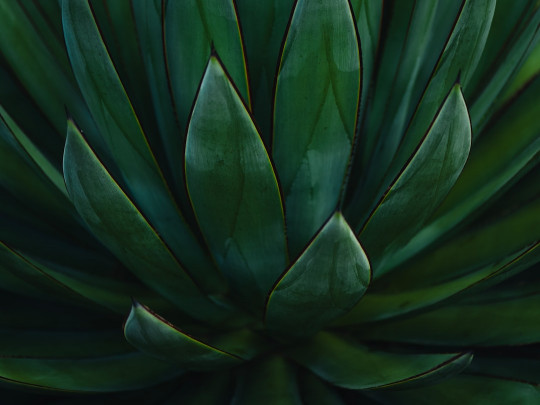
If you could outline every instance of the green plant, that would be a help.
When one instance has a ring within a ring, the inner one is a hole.
[[[0,288],[0,374],[3,403],[50,403],[245,404],[538,404],[540,400],[540,279],[538,275],[540,215],[538,152],[540,148],[539,1],[498,0],[431,1],[333,0],[196,0],[24,1],[0,1]]]

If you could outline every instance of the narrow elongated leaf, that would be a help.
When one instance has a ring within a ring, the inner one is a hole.
[[[273,155],[283,189],[286,207],[289,244],[292,256],[297,256],[320,227],[336,208],[352,147],[355,132],[360,88],[360,54],[354,21],[348,0],[299,0],[296,4],[282,53],[275,98],[274,115]]]
[[[375,272],[388,251],[392,251],[406,242],[411,235],[418,231],[448,193],[464,167],[471,145],[471,130],[466,106],[458,83],[449,94],[416,152],[401,173],[394,181],[371,215],[360,234],[360,239],[370,256]]]
[[[536,243],[539,239],[538,230],[540,226],[540,199],[537,195],[532,201],[523,205],[517,211],[505,216],[500,215],[483,226],[479,226],[457,235],[435,249],[429,249],[415,259],[400,266],[398,270],[389,273],[384,277],[379,279],[380,285],[385,287],[389,285],[405,288],[431,285],[454,279],[483,267],[503,262],[508,258]]]
[[[391,405],[397,403],[404,405],[430,405],[434,404],[447,405],[461,404],[466,405],[489,404],[536,405],[540,400],[540,389],[532,385],[520,382],[477,376],[464,375],[455,377],[445,382],[429,387],[400,391],[379,391],[368,394],[386,405]]]
[[[373,1],[383,7],[383,14],[377,23],[371,22],[368,26],[381,24],[379,55],[372,57],[372,61],[363,59],[364,72],[369,68],[369,64],[377,61],[376,76],[367,100],[362,98],[368,104],[362,125],[350,180],[350,206],[346,213],[352,225],[356,228],[364,222],[380,196],[376,196],[376,191],[398,148],[425,88],[431,77],[439,58],[452,31],[463,1],[441,2],[421,2],[406,0],[394,2]],[[359,25],[359,30],[363,53],[366,49],[363,34],[367,28]],[[369,1],[361,1],[362,5],[374,9]],[[367,89],[364,82],[363,92]]]
[[[181,370],[212,370],[218,368],[227,368],[238,365],[243,361],[240,357],[214,347],[186,334],[147,308],[135,302],[132,307],[130,314],[124,326],[124,332],[127,340],[138,349],[147,354],[165,361],[172,362]]]
[[[140,353],[133,352],[99,357],[65,359],[30,357],[0,357],[0,379],[30,387],[57,390],[85,392],[110,392],[139,389],[151,386],[181,375],[182,371],[175,366]]]
[[[467,371],[470,374],[487,376],[495,378],[525,382],[538,386],[540,386],[540,360],[538,351],[533,349],[529,349],[524,356],[519,354],[514,357],[512,355],[492,356],[486,356],[476,357]]]
[[[301,405],[302,403],[296,379],[294,367],[283,358],[274,356],[256,363],[251,363],[242,370],[238,379],[231,405],[249,405],[255,403],[263,405],[283,404],[284,405]]]
[[[511,256],[501,263],[491,264],[464,276],[430,287],[404,290],[403,286],[400,286],[399,291],[391,291],[379,293],[366,294],[361,301],[346,315],[337,321],[336,325],[342,325],[362,323],[390,318],[435,305],[461,294],[470,294],[500,282],[530,267],[540,261],[540,244],[538,243],[532,247]]]
[[[468,345],[491,346],[532,344],[540,342],[540,326],[538,322],[538,310],[540,303],[540,293],[529,296],[503,299],[482,303],[468,303],[456,304],[400,320],[393,320],[371,324],[368,328],[362,329],[364,338],[371,339],[428,344],[433,345]]]
[[[58,331],[42,329],[1,328],[0,333],[0,356],[15,357],[43,357],[59,359],[66,359],[111,356],[134,351],[123,337],[120,330],[90,330]],[[36,311],[39,316],[41,311]]]
[[[201,286],[209,292],[223,291],[223,284],[209,258],[193,235],[178,209],[169,191],[130,102],[104,44],[87,0],[62,1],[62,12],[66,44],[74,72],[82,92],[102,136],[105,140],[121,173],[121,178],[127,185],[127,191],[141,208],[141,210],[171,248]]]
[[[282,203],[276,178],[267,153],[249,114],[216,57],[211,57],[194,108],[189,127],[186,148],[186,176],[189,193],[200,227],[217,262],[239,295],[261,307],[267,292],[287,265],[287,256]]]
[[[168,68],[180,127],[183,131],[187,127],[189,113],[194,102],[198,85],[203,75],[213,47],[220,56],[226,69],[230,74],[244,101],[249,105],[249,93],[243,47],[234,2],[230,0],[185,0],[180,2],[176,1],[169,1],[166,6],[165,23],[166,45]]]
[[[540,77],[537,77],[525,87],[516,99],[498,112],[485,130],[484,135],[476,141],[461,175],[436,214],[435,219],[413,238],[403,251],[388,264],[394,266],[416,253],[430,242],[443,235],[472,214],[482,209],[490,199],[495,197],[511,184],[528,172],[529,167],[533,166],[537,160],[540,152],[540,139],[537,135],[540,131],[540,122],[537,118],[537,109],[536,105],[537,95],[540,90]]]
[[[92,231],[137,277],[188,313],[197,318],[219,318],[219,308],[212,304],[182,267],[167,246],[141,213],[110,175],[86,142],[82,135],[73,122],[69,120],[67,138],[64,157],[64,175],[68,191],[77,210]]]
[[[490,28],[495,8],[496,0],[466,0],[460,12],[458,20],[447,43],[434,72],[411,121],[398,151],[386,176],[386,184],[391,181],[407,161],[419,143],[423,135],[429,127],[433,117],[436,113],[455,80],[459,76],[464,87],[467,87],[482,54]],[[386,188],[385,183],[382,190]]]
[[[87,122],[84,105],[74,83],[64,50],[61,58],[54,52],[50,51],[49,45],[45,42],[49,38],[44,34],[38,32],[24,12],[22,4],[18,2],[1,2],[0,7],[0,46],[2,50],[2,54],[13,67],[16,74],[27,90],[56,130],[59,137],[64,133],[65,123],[65,116],[64,107],[67,103],[78,118]],[[13,41],[17,37],[17,43],[15,47]]]
[[[3,274],[6,271],[12,274],[12,276],[20,279],[44,293],[49,297],[54,297],[68,301],[73,300],[89,304],[85,300],[66,285],[53,278],[27,260],[21,255],[0,241],[0,268]]]
[[[175,118],[175,112],[165,58],[164,47],[162,0],[141,1],[132,2],[133,11],[138,35],[138,41],[140,45],[147,78],[152,96],[153,108],[156,118],[162,143],[166,145],[165,152],[168,164],[174,180],[172,187],[175,192],[181,196],[181,207],[184,212],[188,212],[189,201],[185,192],[183,170],[184,165],[183,158],[183,136],[184,128],[179,128]]]
[[[20,146],[21,151],[24,151],[26,156],[38,167],[46,178],[63,194],[67,197],[67,192],[64,185],[63,178],[60,172],[36,146],[17,125],[6,112],[2,106],[0,106],[0,116],[3,126],[8,131],[3,131],[1,136],[6,137],[10,134],[15,142]]]
[[[242,31],[246,49],[246,55],[248,63],[252,95],[252,103],[255,120],[261,130],[261,135],[266,145],[271,145],[272,102],[276,65],[279,55],[280,48],[290,14],[294,4],[294,0],[270,0],[264,1],[242,0],[236,0],[238,11],[238,17],[242,24]]]
[[[326,332],[316,335],[310,343],[292,350],[291,355],[293,359],[309,369],[321,378],[337,386],[349,389],[360,389],[393,387],[402,388],[437,381],[458,373],[467,367],[472,358],[472,354],[468,353],[434,354],[426,354],[410,353],[406,354],[378,351],[354,342],[350,342],[335,335]]]
[[[329,220],[299,258],[281,278],[270,292],[267,303],[266,320],[268,327],[280,334],[296,336],[308,335],[322,328],[325,324],[346,313],[358,302],[368,287],[371,278],[369,262],[354,234],[341,214],[336,212]]]

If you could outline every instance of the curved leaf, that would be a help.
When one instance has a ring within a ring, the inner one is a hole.
[[[329,220],[299,258],[281,278],[270,292],[266,306],[266,325],[279,334],[301,336],[312,334],[329,322],[349,311],[360,299],[366,290],[371,278],[369,262],[354,234],[341,214],[336,212]]]
[[[11,357],[0,356],[0,380],[23,385],[28,387],[67,391],[88,392],[111,392],[140,389],[157,384],[178,376],[182,373],[176,366],[149,357],[141,353],[124,353],[99,357],[59,359],[55,358]]]
[[[460,303],[449,306],[403,319],[386,321],[370,324],[369,328],[362,328],[363,338],[399,342],[405,342],[443,346],[464,346],[493,346],[535,344],[540,342],[540,325],[538,321],[538,309],[540,305],[540,294],[529,295],[531,296],[506,298],[501,296],[493,302],[479,303]]]
[[[135,301],[124,327],[124,332],[127,340],[139,350],[154,357],[173,363],[182,370],[191,370],[206,371],[221,368],[227,368],[238,365],[243,361],[240,357],[217,348],[186,334],[165,320]]]
[[[199,319],[215,319],[224,314],[217,306],[213,305],[182,267],[161,238],[111,176],[96,156],[72,121],[68,121],[68,132],[64,156],[64,175],[68,191],[77,210],[94,234],[141,280],[192,316]]]
[[[255,120],[261,131],[261,136],[266,145],[271,145],[272,101],[276,66],[283,37],[285,33],[289,17],[294,4],[294,0],[270,0],[264,1],[242,0],[236,0],[239,21],[241,21],[243,37],[245,44],[252,94],[252,103]]]
[[[206,291],[213,292],[223,291],[223,284],[210,260],[189,228],[177,207],[169,191],[130,102],[104,44],[87,0],[67,0],[62,2],[62,14],[66,44],[74,73],[94,119],[121,173],[121,180],[126,183],[127,189],[148,219],[175,253],[197,281]]]
[[[319,333],[308,344],[291,350],[291,357],[296,361],[306,367],[321,378],[339,387],[350,389],[367,389],[393,387],[402,388],[429,383],[443,379],[460,372],[467,367],[472,359],[471,353],[432,354],[410,353],[405,354],[373,350],[366,346],[339,337],[328,333]]]
[[[267,292],[287,265],[287,257],[283,210],[277,182],[271,163],[255,126],[249,114],[228,78],[217,58],[213,56],[210,60],[194,107],[188,130],[186,149],[186,175],[188,190],[200,227],[219,266],[230,281],[236,293],[261,308]]]
[[[249,93],[243,47],[234,2],[230,0],[185,0],[180,2],[176,1],[171,1],[167,3],[165,14],[165,42],[167,55],[168,69],[180,127],[182,131],[187,127],[189,113],[193,105],[199,83],[204,73],[213,47],[220,56],[233,81],[237,87],[244,101],[249,105]]]
[[[298,255],[316,232],[336,208],[345,176],[355,133],[360,87],[360,54],[355,25],[349,2],[345,0],[299,0],[296,4],[286,38],[277,79],[274,110],[273,155],[285,198],[289,244],[292,256]]]
[[[458,83],[456,84],[446,99],[425,137],[410,161],[392,184],[370,216],[360,233],[360,240],[370,256],[375,272],[387,254],[406,242],[423,224],[442,201],[457,179],[465,164],[471,145],[471,131],[467,109]]]
[[[369,395],[387,405],[398,403],[402,405],[453,405],[457,404],[470,405],[485,404],[510,405],[536,405],[540,400],[540,389],[532,385],[514,381],[476,376],[463,375],[455,377],[445,382],[429,387],[393,392],[389,391],[369,393]]]
[[[490,29],[496,2],[495,0],[465,0],[455,26],[422,97],[408,127],[398,150],[386,175],[386,185],[391,181],[407,161],[430,126],[431,121],[440,107],[458,76],[465,89],[466,88],[481,57]],[[384,183],[382,191],[387,187]]]

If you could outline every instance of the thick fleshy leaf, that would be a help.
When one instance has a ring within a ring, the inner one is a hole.
[[[295,371],[291,364],[287,362],[284,358],[274,356],[258,362],[247,365],[241,371],[236,386],[231,405],[250,405],[255,403],[263,405],[271,405],[275,404],[290,405],[301,405],[302,403],[296,379]]]
[[[496,0],[465,0],[458,19],[444,50],[440,57],[435,70],[424,92],[399,148],[386,175],[386,179],[380,189],[381,193],[409,159],[411,155],[430,126],[433,118],[458,76],[464,88],[466,88],[481,57],[490,28],[496,4]]]
[[[379,51],[380,55],[372,55],[363,58],[364,79],[371,64],[377,62],[376,75],[367,100],[365,94],[369,87],[363,82],[363,104],[367,104],[357,148],[356,157],[351,175],[351,205],[348,217],[354,226],[365,220],[376,197],[370,197],[383,176],[399,146],[408,124],[436,65],[438,59],[453,28],[454,20],[460,9],[462,1],[444,2],[432,2],[399,1],[386,3],[378,1],[354,1],[373,14],[374,3],[380,7],[384,6],[383,14],[376,22],[358,23],[363,55],[366,51],[365,31],[381,23],[380,41],[383,41]]]
[[[349,389],[362,389],[385,388],[389,387],[402,388],[426,384],[441,380],[458,373],[467,367],[473,357],[471,353],[432,354],[387,352],[373,349],[355,342],[347,340],[332,334],[324,332],[317,335],[308,343],[291,350],[291,357],[296,361],[309,369],[315,374],[334,385]]]
[[[401,405],[453,405],[457,404],[468,405],[488,404],[507,405],[537,405],[540,400],[540,389],[535,386],[521,382],[478,376],[463,375],[455,377],[445,382],[429,387],[400,391],[381,391],[369,393],[383,405],[393,405],[397,403]]]
[[[491,377],[530,383],[540,387],[540,358],[538,350],[526,348],[522,353],[513,356],[513,353],[498,355],[492,355],[476,357],[467,371],[468,374],[482,375]]]
[[[129,198],[110,175],[89,146],[81,133],[72,121],[68,121],[68,132],[64,157],[64,175],[68,191],[77,210],[97,238],[103,242],[137,277],[188,313],[196,318],[209,319],[219,318],[222,313],[217,306],[213,305],[183,268],[168,247]]]
[[[91,126],[87,111],[78,92],[69,68],[69,64],[64,49],[58,49],[59,42],[55,42],[54,36],[49,36],[44,32],[38,31],[24,11],[22,3],[16,2],[1,2],[0,7],[0,46],[2,54],[13,68],[17,76],[47,119],[55,128],[59,138],[64,133],[65,123],[64,105],[69,105],[75,116]]]
[[[197,88],[203,75],[213,48],[219,54],[224,65],[238,89],[244,101],[249,105],[249,93],[243,47],[234,2],[230,0],[185,0],[183,1],[168,1],[165,12],[165,39],[168,67],[175,104],[180,127],[182,131],[187,127],[189,114],[195,99]]]
[[[362,326],[362,335],[367,339],[446,346],[473,346],[490,346],[536,344],[540,342],[540,325],[538,321],[538,310],[540,303],[540,295],[537,293],[532,295],[497,299],[479,303],[474,302],[457,304],[441,308],[404,319],[386,321],[370,324],[368,328]]]
[[[21,280],[37,289],[42,295],[49,298],[54,297],[68,302],[73,299],[76,302],[88,304],[84,298],[80,296],[66,285],[53,278],[41,269],[33,264],[21,255],[0,241],[0,273],[1,271],[0,279],[6,276],[5,272],[8,272],[10,276]]]
[[[486,128],[483,136],[477,139],[461,175],[437,212],[435,217],[395,258],[391,258],[390,266],[395,266],[420,250],[472,215],[488,205],[489,200],[495,198],[512,184],[518,180],[534,166],[540,152],[540,120],[538,120],[537,96],[540,91],[540,77],[537,77],[525,87],[515,99],[497,112],[494,118]]]
[[[522,252],[512,255],[501,263],[491,264],[464,276],[433,286],[413,289],[405,289],[398,283],[400,289],[372,293],[368,292],[358,304],[347,314],[336,322],[336,325],[344,325],[362,323],[390,318],[405,314],[441,303],[451,298],[464,294],[470,294],[500,282],[530,267],[540,261],[540,244],[538,243]]]
[[[135,301],[124,327],[124,332],[127,340],[138,349],[147,354],[165,361],[172,362],[181,370],[191,370],[206,371],[221,368],[227,368],[235,366],[241,363],[243,359],[233,354],[201,341],[183,332],[164,319]]]
[[[181,260],[185,267],[191,271],[193,277],[208,292],[223,291],[223,285],[208,256],[190,230],[178,209],[169,191],[130,102],[104,44],[87,0],[62,1],[62,11],[66,44],[75,76],[95,121],[108,146],[121,175],[118,181],[125,182],[128,192],[152,225]]]
[[[85,392],[110,392],[139,389],[152,386],[178,376],[182,373],[177,367],[167,363],[137,352],[82,358],[64,358],[14,357],[0,356],[0,380],[32,387],[59,390]]]
[[[134,351],[124,339],[121,332],[117,330],[89,330],[59,331],[43,329],[0,328],[0,357],[43,357],[59,359],[66,359],[110,356]]]
[[[238,17],[242,24],[242,31],[246,49],[246,55],[248,63],[252,95],[252,104],[255,120],[261,131],[261,136],[266,145],[271,145],[272,102],[275,72],[282,40],[285,34],[289,17],[294,4],[294,0],[268,0],[264,1],[242,0],[236,0],[238,11]]]
[[[188,190],[200,227],[219,266],[231,282],[232,288],[241,296],[258,307],[262,307],[267,292],[287,266],[287,256],[283,210],[277,181],[269,158],[255,126],[247,110],[216,57],[211,57],[193,111],[189,126],[186,148],[186,175]]]
[[[348,0],[299,0],[296,4],[284,45],[277,79],[274,112],[273,155],[285,198],[287,229],[291,256],[296,257],[336,208],[352,149],[356,125],[360,86],[360,54],[354,19]]]
[[[163,2],[159,0],[141,1],[132,2],[133,12],[138,35],[138,42],[140,46],[147,77],[152,97],[152,103],[162,143],[165,147],[165,153],[169,168],[174,180],[171,186],[176,195],[180,195],[180,204],[183,212],[190,212],[188,199],[185,191],[183,171],[184,164],[183,141],[184,127],[180,128],[176,120],[174,106],[167,69],[164,50],[163,21]]]
[[[471,131],[467,109],[458,83],[452,89],[414,155],[387,191],[360,232],[360,239],[371,259],[374,272],[384,259],[385,254],[404,244],[414,233],[418,231],[448,193],[464,167],[471,145]]]
[[[495,217],[476,227],[472,227],[441,244],[435,249],[429,249],[406,263],[396,267],[396,271],[389,272],[377,281],[381,289],[385,289],[389,286],[393,290],[413,287],[428,286],[454,279],[472,272],[484,266],[496,265],[506,260],[535,244],[539,237],[538,230],[540,226],[540,199],[537,194],[532,200],[521,205],[519,209],[507,215],[501,215],[499,210]],[[511,202],[511,194],[506,201],[505,207]]]
[[[371,278],[369,262],[361,246],[343,216],[338,212],[332,216],[298,259],[283,275],[270,292],[266,306],[266,325],[280,335],[302,336],[312,334],[336,318],[346,313],[360,300],[367,288]]]

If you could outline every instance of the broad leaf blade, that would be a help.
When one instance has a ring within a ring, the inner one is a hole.
[[[341,214],[336,212],[328,221],[300,257],[284,275],[269,293],[266,311],[266,325],[278,334],[297,336],[309,335],[321,329],[324,325],[349,311],[360,299],[366,290],[371,278],[369,262],[354,234]]]
[[[192,316],[205,319],[220,317],[217,306],[212,304],[181,265],[167,246],[141,213],[110,175],[94,153],[72,121],[69,121],[67,138],[64,157],[64,175],[68,191],[77,210],[94,234],[139,278]]]
[[[388,253],[394,251],[408,240],[420,228],[442,201],[456,181],[464,166],[471,146],[471,129],[466,106],[462,96],[460,86],[456,84],[446,99],[425,137],[409,162],[398,177],[394,181],[371,215],[360,233],[360,239],[371,258],[375,272]]]
[[[145,307],[135,301],[124,327],[124,332],[127,340],[138,349],[151,356],[173,363],[182,370],[191,370],[206,371],[221,368],[227,368],[235,366],[241,363],[242,359],[235,355],[219,349],[188,335]]]
[[[193,111],[189,126],[186,148],[186,176],[189,193],[200,227],[219,266],[230,281],[237,294],[260,308],[267,292],[287,265],[287,257],[283,211],[279,189],[272,165],[252,120],[217,58],[211,57]]]
[[[309,369],[321,378],[337,386],[349,389],[367,389],[393,387],[402,388],[440,380],[460,372],[467,367],[473,357],[471,353],[432,354],[410,353],[405,354],[379,351],[328,333],[320,333],[314,337],[312,341],[304,346],[292,349],[291,354],[293,359]]]
[[[62,1],[62,12],[66,44],[74,73],[94,119],[121,173],[120,181],[125,182],[127,189],[144,214],[183,263],[200,285],[209,292],[223,291],[223,284],[219,278],[208,256],[192,233],[178,209],[167,186],[128,97],[110,58],[87,0]]]
[[[249,105],[249,93],[243,47],[234,2],[230,0],[186,0],[181,2],[171,1],[167,3],[165,14],[165,28],[168,69],[180,127],[183,131],[187,127],[189,114],[195,99],[198,85],[204,73],[212,48],[220,55],[224,65],[238,89],[244,101]]]
[[[455,377],[445,382],[429,387],[400,391],[373,392],[368,395],[387,405],[398,403],[402,405],[450,405],[461,404],[466,405],[489,404],[536,405],[540,400],[540,389],[535,386],[521,382],[478,376],[463,375]]]
[[[296,4],[283,49],[277,81],[274,110],[273,156],[283,189],[287,215],[287,227],[291,256],[297,256],[336,208],[350,155],[355,132],[360,86],[360,52],[354,21],[348,0],[299,0]]]
[[[30,387],[66,391],[89,392],[113,392],[139,389],[157,384],[178,376],[182,373],[176,366],[149,357],[141,353],[132,352],[97,357],[63,359],[31,357],[26,358],[14,357],[0,357],[0,379]]]

